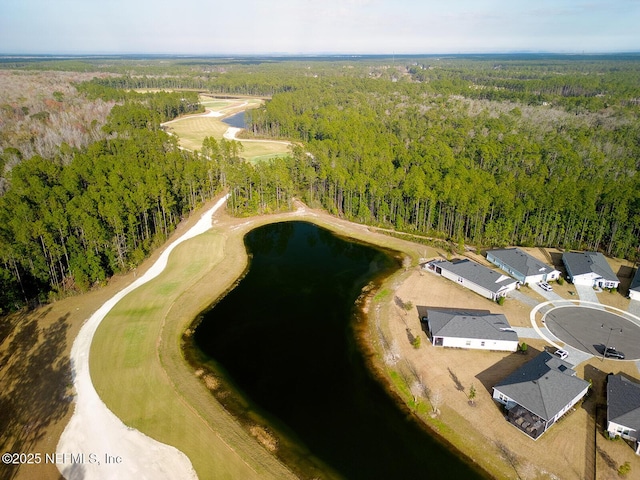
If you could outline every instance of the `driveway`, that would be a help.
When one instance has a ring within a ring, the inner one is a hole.
[[[595,291],[592,286],[582,285],[577,285],[573,284],[581,300],[596,303],[600,303]],[[594,306],[591,308],[599,308]],[[599,307],[602,308],[604,307]]]
[[[563,300],[563,298],[553,291],[547,291],[541,288],[538,284],[534,283],[535,284],[529,284],[529,288],[530,288],[534,291],[542,296],[547,300],[554,302]]]
[[[629,304],[629,306],[627,310],[630,314],[640,317],[640,301],[636,300],[631,300]]]

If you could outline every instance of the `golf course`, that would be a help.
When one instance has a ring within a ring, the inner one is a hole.
[[[224,136],[228,130],[235,131],[238,130],[224,123],[223,119],[239,112],[258,107],[264,102],[260,99],[255,98],[237,99],[220,99],[201,95],[200,101],[207,111],[203,114],[181,117],[165,124],[166,129],[177,136],[182,147],[193,151],[200,150],[204,139],[210,136],[218,140],[225,138],[239,141],[242,146],[241,157],[248,161],[253,162],[286,155],[289,153],[289,143],[284,141],[239,139],[234,136]]]

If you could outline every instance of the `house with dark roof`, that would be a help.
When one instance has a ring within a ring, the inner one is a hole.
[[[618,288],[619,284],[619,280],[609,265],[604,255],[598,252],[567,252],[563,254],[562,259],[567,271],[567,275],[570,281],[576,285],[585,285],[602,288]]]
[[[630,285],[629,293],[629,297],[633,300],[640,300],[640,268],[638,268]]]
[[[530,284],[557,280],[561,272],[557,270],[518,248],[510,248],[508,249],[499,249],[488,251],[486,256],[487,260],[523,284]]]
[[[507,412],[507,420],[517,428],[535,440],[552,426],[555,422],[572,408],[587,393],[589,386],[588,382],[577,377],[572,365],[549,353],[544,351],[493,387],[493,398],[499,403],[503,404]]]
[[[640,385],[625,376],[609,374],[607,378],[607,430],[610,437],[620,437],[633,442],[634,447],[636,454],[640,454]]]
[[[496,300],[500,297],[505,297],[507,293],[516,289],[518,283],[515,279],[479,264],[468,259],[459,259],[451,262],[444,260],[435,260],[426,264],[426,269],[457,283],[491,300]]]
[[[516,351],[518,347],[518,334],[512,329],[504,314],[493,314],[489,312],[477,311],[449,310],[427,308],[426,316],[422,319],[426,324],[431,341],[434,346],[502,351]]]

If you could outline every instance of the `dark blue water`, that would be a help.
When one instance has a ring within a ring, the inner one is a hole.
[[[245,112],[243,111],[236,114],[230,116],[223,119],[222,122],[230,126],[238,128],[246,128],[245,119]]]
[[[257,411],[282,438],[279,456],[303,477],[362,479],[484,479],[457,456],[438,442],[394,402],[370,372],[357,344],[354,329],[359,321],[354,305],[364,286],[388,275],[399,267],[398,261],[387,252],[340,238],[317,226],[302,222],[286,222],[257,228],[246,236],[245,243],[252,257],[248,273],[240,283],[204,316],[194,335],[195,343],[243,393],[242,408]]]

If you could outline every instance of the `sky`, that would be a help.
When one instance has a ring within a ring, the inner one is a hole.
[[[315,54],[416,54],[539,52],[573,53],[640,52],[640,0],[240,0],[0,0],[0,54],[179,54],[194,55]]]

